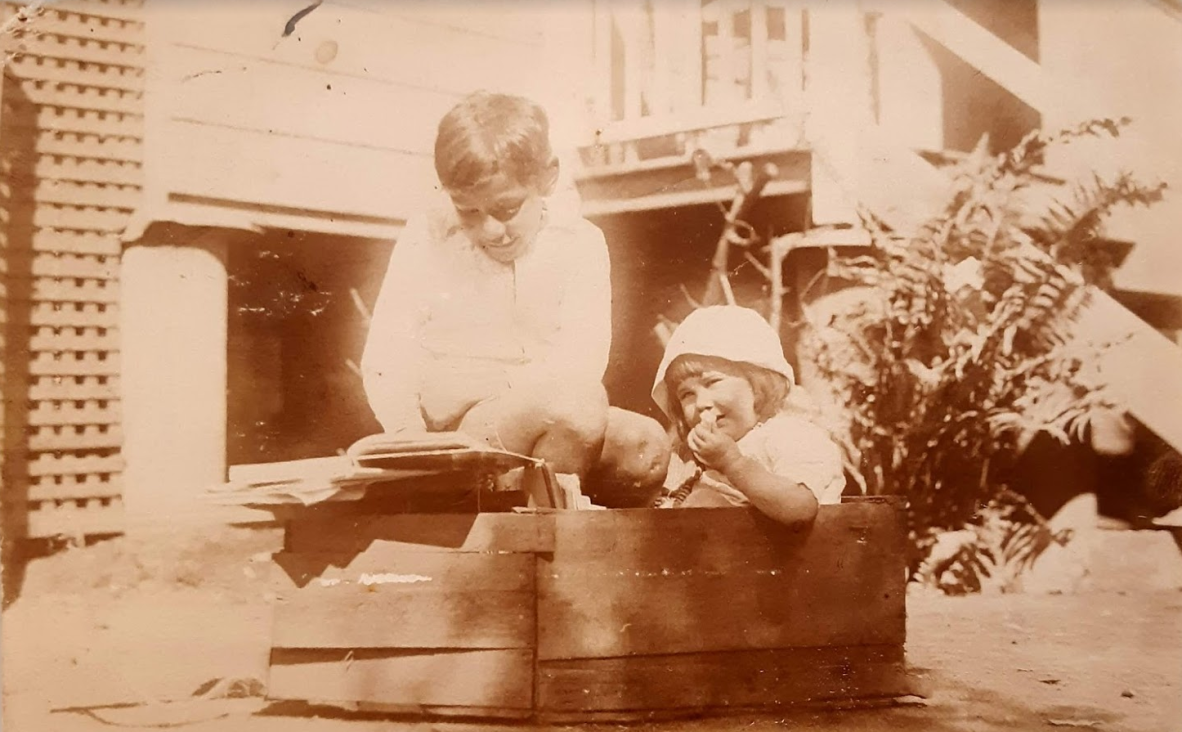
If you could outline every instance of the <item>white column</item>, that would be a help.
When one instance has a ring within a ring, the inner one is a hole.
[[[901,145],[914,150],[944,150],[944,99],[940,70],[924,38],[905,16],[884,6],[877,25],[879,69],[879,100],[880,122],[884,133]]]
[[[857,223],[855,191],[860,188],[858,179],[862,162],[859,149],[861,136],[871,123],[869,49],[863,13],[859,3],[813,0],[806,5],[809,22],[809,47],[806,62],[808,86],[805,91],[807,109],[806,136],[813,150],[813,219],[815,224]]]
[[[227,244],[222,232],[212,232],[183,244],[170,237],[167,243],[144,242],[128,246],[123,255],[121,280],[122,394],[125,469],[123,494],[128,533],[153,527],[171,526],[207,515],[200,495],[206,488],[226,479],[227,277]]]

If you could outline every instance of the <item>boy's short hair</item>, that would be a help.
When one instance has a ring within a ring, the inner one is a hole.
[[[540,105],[524,97],[480,91],[465,97],[443,117],[438,127],[434,150],[434,163],[439,179],[445,189],[463,191],[478,186],[500,172],[522,185],[532,185],[555,161],[549,138],[550,128],[547,114]]]
[[[677,386],[683,381],[710,371],[717,371],[744,379],[750,384],[754,394],[754,405],[757,419],[761,422],[771,418],[782,410],[790,389],[789,381],[783,374],[749,363],[732,361],[718,357],[693,354],[686,354],[677,357],[669,366],[664,377],[665,384],[671,395],[676,395]],[[679,432],[684,436],[687,430],[681,410],[674,407],[671,415]]]

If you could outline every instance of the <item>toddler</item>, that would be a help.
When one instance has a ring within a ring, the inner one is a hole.
[[[673,333],[655,378],[652,398],[671,420],[680,439],[665,483],[667,491],[658,506],[751,506],[784,523],[811,523],[820,503],[838,503],[845,483],[839,448],[823,429],[791,411],[786,400],[795,380],[776,333],[756,311],[736,306],[715,306],[695,310]]]

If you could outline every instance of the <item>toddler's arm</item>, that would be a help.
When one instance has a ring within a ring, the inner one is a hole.
[[[814,520],[818,509],[818,500],[806,483],[790,474],[773,473],[753,459],[742,454],[735,441],[715,428],[712,423],[703,422],[690,432],[686,443],[701,462],[707,467],[718,471],[732,487],[744,495],[753,506],[770,517],[785,524],[809,524]]]
[[[752,459],[740,454],[738,459],[720,470],[731,485],[745,495],[753,506],[774,519],[786,524],[809,524],[815,519],[819,503],[812,491],[803,483],[789,477],[771,472]]]

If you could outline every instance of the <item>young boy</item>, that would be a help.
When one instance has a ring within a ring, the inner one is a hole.
[[[608,464],[618,479],[649,488],[663,481],[668,449],[664,433],[653,419],[609,408],[602,382],[611,341],[610,265],[603,233],[578,213],[575,195],[559,190],[559,165],[550,145],[548,117],[538,105],[521,97],[480,92],[464,99],[441,120],[435,144],[435,167],[444,195],[411,220],[395,245],[374,313],[361,365],[370,406],[386,431],[463,431],[504,449],[545,459],[556,472],[584,476],[594,467]]]

